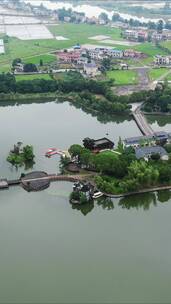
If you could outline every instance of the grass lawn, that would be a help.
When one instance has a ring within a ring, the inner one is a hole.
[[[122,70],[117,70],[115,71],[108,71],[107,73],[107,77],[110,79],[114,79],[115,81],[115,85],[122,85],[137,84],[138,82],[138,77],[136,72],[131,70],[126,70],[120,71]]]
[[[50,75],[48,74],[37,74],[35,75],[16,75],[15,77],[17,82],[18,81],[27,80],[42,79],[48,80],[51,79]]]
[[[134,47],[134,49],[135,49],[144,53],[151,57],[155,56],[155,55],[159,54],[163,55],[167,53],[166,52],[162,50],[153,44],[151,43],[146,42]]]
[[[161,45],[165,47],[171,51],[171,41],[163,41],[165,42],[161,42]]]
[[[55,39],[35,40],[20,40],[16,38],[9,38],[9,42],[5,44],[5,48],[6,52],[4,55],[0,55],[0,63],[2,64],[6,64],[10,63],[16,58],[27,59],[27,56],[30,60],[30,57],[34,57],[35,55],[39,55],[43,54],[43,56],[56,49],[59,48],[59,42]],[[49,60],[50,56],[46,57],[45,56],[45,60]]]
[[[152,80],[156,80],[168,72],[170,70],[167,68],[157,68],[155,69],[151,69],[148,74],[151,81]]]
[[[40,59],[41,61],[42,59],[44,64],[53,62],[57,60],[55,55],[49,54],[45,54],[43,55],[39,55],[31,57],[28,58],[24,60],[25,63],[29,63],[38,64],[40,63]]]
[[[171,81],[171,72],[166,78],[168,81]]]

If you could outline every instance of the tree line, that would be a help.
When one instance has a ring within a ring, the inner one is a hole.
[[[5,94],[10,93],[18,93],[23,94],[38,93],[57,92],[61,92],[66,94],[73,93],[77,94],[74,101],[77,105],[81,105],[86,108],[89,108],[96,111],[103,111],[107,113],[129,112],[130,107],[128,104],[128,100],[125,96],[119,97],[121,96],[114,95],[111,89],[111,81],[98,81],[90,79],[86,79],[80,74],[76,72],[69,72],[61,79],[48,79],[50,80],[42,79],[26,80],[16,81],[15,76],[11,74],[0,74],[0,92]],[[96,96],[100,96],[97,98]]]

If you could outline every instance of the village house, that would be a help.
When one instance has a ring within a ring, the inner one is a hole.
[[[93,77],[99,74],[98,67],[95,63],[96,62],[92,62],[90,63],[86,63],[84,64],[84,68],[83,70],[86,75],[90,77]]]
[[[57,52],[56,54],[60,62],[65,63],[77,63],[81,56],[81,53],[80,52],[75,50],[76,51],[70,51],[64,52],[66,51]]]
[[[141,30],[137,31],[138,30],[133,30],[127,29],[129,30],[125,30],[123,34],[124,37],[129,40],[136,41],[146,41],[148,38],[148,32],[146,31]]]
[[[97,60],[100,59],[100,53],[99,49],[90,49],[88,52],[89,57],[93,60]]]
[[[24,64],[20,63],[17,63],[14,68],[14,73],[20,73],[24,72]]]
[[[169,56],[156,55],[154,58],[154,62],[156,65],[163,66],[170,66],[171,64],[171,55]]]
[[[133,50],[134,49],[128,49],[124,51],[123,54],[124,57],[133,58],[141,58],[145,57],[145,54],[141,52]]]
[[[124,52],[121,50],[114,49],[110,50],[110,49],[107,51],[108,55],[109,55],[113,58],[123,58]]]
[[[158,41],[171,40],[171,31],[167,30],[163,30],[163,32],[161,33],[156,32],[158,31],[154,31],[151,36],[151,39],[154,41]]]
[[[138,147],[151,146],[162,145],[166,143],[168,143],[169,138],[169,134],[167,132],[163,131],[157,131],[159,132],[155,132],[153,135],[143,136],[139,136],[135,137],[127,138],[123,141],[124,146],[127,147],[140,148]]]
[[[135,137],[127,138],[123,141],[124,146],[126,147],[130,147],[137,148],[143,146],[155,145],[156,143],[156,142],[155,138],[151,135],[152,136],[139,136]]]
[[[91,139],[87,137],[83,140],[83,144],[86,149],[90,149],[89,150],[98,152],[102,150],[109,149],[113,149],[114,147],[114,142],[113,142],[107,138],[101,138],[96,140],[92,139]]]
[[[94,16],[90,18],[87,18],[87,23],[92,24],[98,24],[98,19]]]
[[[5,50],[4,43],[3,39],[0,39],[0,54],[5,54]]]
[[[71,21],[71,17],[67,16],[65,16],[64,19],[65,22],[70,22]]]
[[[74,12],[73,13],[73,17],[75,17],[76,22],[81,23],[85,23],[87,18],[86,17],[84,13]]]

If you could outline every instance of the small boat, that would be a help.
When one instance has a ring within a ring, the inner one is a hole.
[[[96,191],[92,197],[94,199],[96,199],[102,197],[104,194],[102,192],[98,191],[97,193]]]
[[[46,153],[45,154],[46,157],[50,157],[57,154],[57,149],[55,148],[51,148],[53,149],[48,149]]]

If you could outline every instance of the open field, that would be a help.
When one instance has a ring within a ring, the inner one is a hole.
[[[42,79],[48,80],[51,79],[50,75],[48,74],[36,74],[34,75],[16,75],[15,77],[17,82],[18,81],[27,80]]]
[[[36,55],[47,54],[51,51],[52,51],[58,48],[60,43],[57,40],[53,39],[33,40],[26,41],[24,40],[20,40],[16,38],[9,38],[9,39],[8,43],[5,43],[5,46],[6,52],[4,55],[0,55],[0,63],[5,63],[3,64],[11,63],[13,59],[18,58],[24,58],[31,57]]]
[[[110,36],[112,40],[113,39],[118,40],[122,40],[122,38],[120,35],[122,30],[113,28],[106,26],[91,25],[85,24],[58,24],[60,25],[50,26],[48,27],[52,34],[56,36],[63,36],[71,40],[66,41],[60,41],[59,44],[61,45],[65,45],[62,47],[69,47],[77,43],[83,44],[86,43],[91,43],[90,41],[92,40],[92,44],[93,43],[97,43],[96,36],[101,35]],[[89,38],[94,37],[95,37],[95,40]]]
[[[131,70],[125,71],[117,70],[115,71],[108,71],[107,73],[107,77],[110,79],[114,79],[115,81],[115,85],[122,85],[137,84],[138,82],[138,76],[136,72]]]
[[[158,68],[154,69],[151,69],[148,74],[151,81],[156,80],[168,72],[170,70],[167,68]],[[167,77],[168,79],[168,76]]]
[[[165,42],[161,42],[161,45],[165,47],[166,48],[171,51],[171,41],[163,41]]]
[[[31,57],[28,58],[24,60],[25,63],[29,63],[38,64],[40,63],[40,59],[41,61],[42,59],[44,64],[53,62],[57,60],[56,56],[54,55],[49,54],[45,54],[43,55],[39,55]]]

